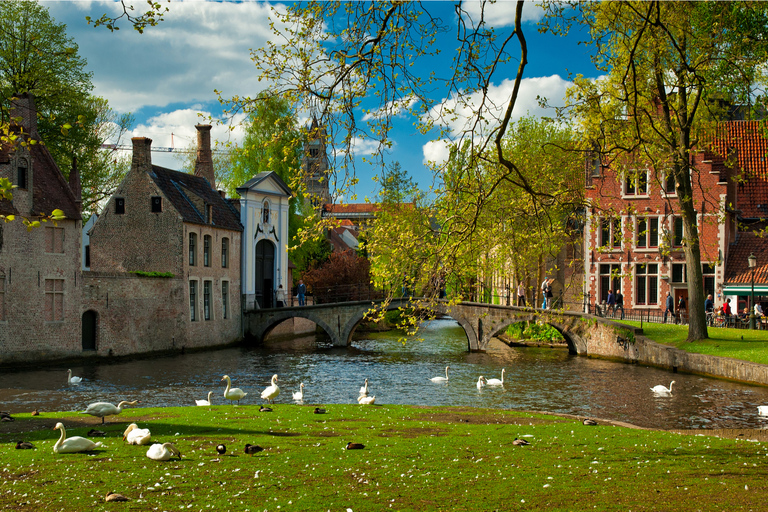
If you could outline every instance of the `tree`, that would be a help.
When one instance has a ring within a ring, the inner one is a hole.
[[[381,187],[379,195],[382,204],[396,204],[412,202],[419,192],[416,184],[409,175],[407,171],[403,170],[399,162],[394,162],[389,168],[385,168],[382,172],[382,176],[378,180]]]
[[[552,28],[558,30],[568,26],[556,23],[563,20],[579,22],[589,30],[594,63],[607,74],[604,80],[592,81],[578,77],[570,94],[569,109],[584,136],[612,166],[630,173],[639,158],[655,171],[656,177],[669,172],[674,178],[678,209],[682,215],[685,241],[684,253],[687,266],[690,318],[688,340],[707,339],[699,235],[694,190],[697,173],[692,157],[697,148],[713,138],[715,125],[724,117],[724,106],[732,101],[752,97],[755,86],[765,82],[761,72],[764,66],[768,41],[768,18],[765,4],[749,2],[654,2],[576,2],[571,4],[577,15],[573,18],[553,18]],[[563,15],[562,4],[549,4],[551,15]],[[716,211],[719,207],[716,200],[708,209]]]
[[[330,302],[356,300],[365,300],[370,298],[369,293],[370,276],[369,271],[370,265],[367,259],[357,255],[354,251],[349,250],[342,252],[334,252],[326,262],[306,272],[302,277],[319,302],[325,300]]]

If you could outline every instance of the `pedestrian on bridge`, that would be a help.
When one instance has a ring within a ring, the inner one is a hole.
[[[517,290],[517,305],[520,307],[525,307],[526,305],[526,292],[525,287],[522,281],[520,281]]]
[[[303,282],[303,280],[299,280],[299,282],[297,288],[297,294],[298,302],[299,306],[305,306],[306,304],[305,296],[306,294],[306,286]]]

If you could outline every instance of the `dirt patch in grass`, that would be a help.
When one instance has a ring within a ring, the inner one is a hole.
[[[428,428],[418,427],[420,428],[398,429],[383,429],[379,435],[381,437],[391,437],[414,438],[426,436],[444,435],[449,429],[433,428]]]

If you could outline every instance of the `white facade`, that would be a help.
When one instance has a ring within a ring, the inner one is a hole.
[[[240,221],[243,226],[241,264],[241,285],[245,310],[267,307],[274,307],[275,292],[281,284],[286,297],[290,296],[292,284],[289,280],[287,247],[288,247],[289,204],[292,194],[290,189],[275,172],[265,172],[259,174],[236,189],[240,196]]]

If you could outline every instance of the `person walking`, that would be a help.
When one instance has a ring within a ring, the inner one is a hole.
[[[621,310],[621,314],[620,319],[622,320],[624,319],[623,296],[620,290],[617,289],[615,295],[615,311],[616,313],[619,309]],[[614,315],[615,317],[615,312]]]
[[[550,309],[552,307],[553,293],[552,283],[554,282],[554,278],[547,279],[545,290],[545,303],[546,309]]]
[[[277,308],[278,307],[284,307],[285,305],[285,293],[282,285],[281,283],[278,288],[275,295]]]
[[[525,287],[522,281],[520,281],[518,286],[517,289],[517,305],[520,307],[525,307],[526,305],[526,300]]]
[[[607,316],[609,312],[612,313],[613,317],[615,317],[615,296],[612,292],[612,290],[608,290],[608,294],[606,302],[607,306],[605,315]]]
[[[298,302],[299,306],[304,306],[306,303],[305,299],[306,295],[306,286],[303,282],[303,280],[299,280],[299,282],[297,288],[297,294]]]
[[[686,321],[684,320],[686,307],[686,302],[683,296],[681,295],[678,302],[677,315],[677,319],[681,325],[682,324]]]
[[[547,296],[546,292],[549,279],[548,277],[545,277],[541,285],[542,299],[542,309],[546,309],[547,305]]]
[[[677,319],[674,310],[674,301],[669,291],[666,292],[665,308],[663,316],[663,323],[666,323],[667,321],[668,314],[671,313],[673,318]]]

